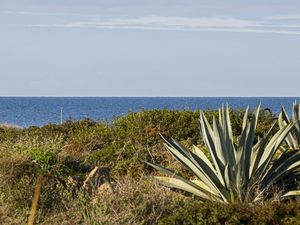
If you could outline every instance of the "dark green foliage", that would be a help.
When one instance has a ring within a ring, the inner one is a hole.
[[[226,206],[224,205],[211,202],[207,203],[203,203],[190,199],[183,201],[181,200],[174,204],[178,206],[171,211],[163,218],[159,220],[158,225],[165,225],[171,224],[180,225],[211,225],[215,224],[217,225],[226,224],[230,225],[249,224],[273,225],[282,224],[299,224],[300,218],[300,204],[297,202],[277,203],[279,202],[268,202],[262,205],[250,206],[252,205],[243,205],[239,204]]]

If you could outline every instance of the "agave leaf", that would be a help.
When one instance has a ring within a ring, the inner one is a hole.
[[[249,105],[246,109],[243,119],[242,130],[244,130],[245,129],[248,122],[249,107]]]
[[[240,151],[238,153],[237,151],[236,159],[237,163],[235,167],[236,172],[235,177],[236,175],[235,182],[235,186],[239,194],[243,194],[240,191],[242,188],[243,181],[242,176],[242,158],[243,154],[242,153],[244,152]],[[239,196],[240,198],[242,197],[240,196]]]
[[[241,190],[244,185],[245,181],[245,147],[247,143],[247,139],[250,128],[250,123],[248,122],[246,122],[246,124],[238,141],[238,145],[236,155],[236,183],[235,181],[237,189]]]
[[[257,175],[262,176],[263,176],[266,171],[267,167],[276,151],[285,139],[285,138],[296,123],[293,122],[280,129],[271,139],[267,145],[264,149],[264,151],[260,159],[259,158],[260,161],[258,165],[259,174]]]
[[[283,195],[283,199],[284,198],[292,196],[296,196],[300,195],[300,190],[293,190],[295,191],[290,191]]]
[[[222,125],[221,125],[215,121],[215,118],[213,121],[214,132],[215,134],[215,142],[217,147],[220,148],[224,158],[224,160],[223,164],[229,164],[230,167],[232,167],[236,164],[235,159],[235,148],[232,141],[228,140],[225,139],[226,131],[225,131],[223,130]],[[231,132],[229,131],[227,131],[227,132]]]
[[[164,141],[168,146],[173,147],[183,155],[188,157],[189,153],[189,150],[184,147],[183,148],[178,146],[174,143],[175,141],[174,139],[170,138],[167,137],[161,134],[160,135]]]
[[[232,145],[233,139],[233,135],[231,123],[229,111],[229,106],[227,102],[226,109],[224,117],[224,124],[226,124],[226,129],[224,130],[228,131],[227,134],[227,141],[229,142],[229,146]]]
[[[182,178],[183,180],[187,180],[186,179],[180,176],[173,171],[167,168],[163,167],[159,165],[154,164],[146,161],[143,162],[145,163],[161,172],[166,174],[167,175],[180,179]]]
[[[221,196],[225,199],[229,197],[229,193],[228,192],[220,181],[214,169],[210,169],[212,167],[205,163],[205,161],[198,157],[198,156],[191,152],[186,152],[186,157],[185,157],[175,150],[178,148],[182,149],[180,144],[177,142],[173,140],[169,140],[169,144],[172,146],[166,146],[169,150],[175,157],[180,159],[183,163],[187,165],[198,178],[202,180],[213,189],[214,193],[218,191]],[[188,150],[183,150],[186,151]]]
[[[195,187],[179,179],[167,177],[155,176],[154,178],[161,183],[169,187],[174,188],[180,189],[187,192],[191,193],[200,197],[201,198],[209,200],[213,200],[221,202],[223,202],[219,197],[212,194],[211,195],[207,194]]]
[[[226,151],[224,151],[224,147],[226,150],[226,145],[224,146],[222,146],[222,142],[221,138],[224,138],[225,137],[220,137],[220,135],[218,131],[217,124],[215,117],[213,117],[213,130],[214,146],[215,146],[218,157],[222,164],[223,165],[225,165],[228,159],[228,155]],[[223,143],[224,143],[224,139],[223,139]]]
[[[281,177],[291,170],[292,170],[300,166],[300,154],[295,154],[280,164],[275,168],[272,168],[273,172],[269,174],[270,175],[263,179],[262,184],[264,186],[267,188],[271,186],[274,183]]]
[[[225,111],[223,108],[223,131],[225,139],[227,150],[228,152],[229,150],[229,156],[230,156],[234,155],[234,151],[233,136],[231,122],[229,112],[229,107],[227,102],[226,107]],[[234,163],[233,159],[231,158],[228,159],[230,160],[229,163]],[[229,164],[232,165],[234,164]]]
[[[250,170],[251,158],[252,148],[255,136],[255,132],[257,124],[259,112],[260,110],[260,105],[259,105],[254,112],[251,119],[250,123],[249,132],[248,132],[246,144],[244,149],[245,153],[244,157],[244,173],[245,185],[247,186],[249,182],[250,176]]]
[[[230,191],[231,187],[231,184],[229,172],[229,165],[227,164],[225,168],[224,175],[225,173],[224,177],[225,175],[225,182],[226,186]]]
[[[221,192],[225,195],[226,195],[226,191],[224,194],[224,186],[220,181],[218,176],[217,175],[215,170],[211,168],[208,164],[206,164],[204,160],[193,153],[192,154],[193,162],[201,169],[206,176],[220,191]]]
[[[223,104],[221,109],[219,109],[219,119],[217,124],[219,129],[218,129],[220,134],[222,134],[222,138],[224,141],[226,143],[229,141],[230,143],[231,139],[229,138],[232,138],[233,139],[231,123],[230,124],[230,119],[228,105],[227,103],[225,109]],[[228,150],[231,146],[226,144],[227,149],[228,147]],[[215,127],[214,130],[215,131],[216,131]]]
[[[287,136],[286,138],[286,142],[291,149],[297,149],[299,146],[299,137],[297,138],[296,139],[293,135],[299,136],[299,129],[296,128],[299,127],[299,117],[295,116],[299,113],[296,112],[296,108],[300,106],[295,103],[297,102],[294,102],[293,105],[293,121],[298,121],[295,126]],[[289,123],[290,123],[290,120],[288,115],[284,107],[282,106],[281,108],[281,112],[278,118],[278,123],[280,128]]]
[[[171,146],[167,145],[165,145],[167,149],[171,152],[173,156],[190,170],[201,180],[205,182],[214,192],[219,192],[222,197],[225,198],[226,192],[224,191],[224,187],[220,182],[212,170],[211,172],[203,163],[204,168],[203,168],[186,156],[182,154],[176,149]]]
[[[300,124],[299,126],[300,122],[299,120],[300,116],[300,113],[299,106],[296,101],[293,103],[293,106],[292,117],[294,121],[297,121],[295,128],[299,131],[300,129]]]
[[[178,151],[171,146],[164,144],[166,148],[170,151],[177,161],[178,160],[180,162],[187,168],[197,176],[198,178],[207,182],[209,182],[204,173],[198,168],[197,167],[193,162],[183,154]]]
[[[202,150],[197,147],[198,146],[193,145],[193,150],[195,155],[196,155],[204,161],[211,169],[212,170],[216,171],[215,170],[213,166],[207,157],[203,152]]]
[[[177,174],[173,171],[158,165],[153,164],[145,161],[145,163],[163,173],[164,173],[169,176],[175,178],[192,186],[195,188],[196,188],[205,193],[211,193],[217,196],[219,195],[219,192],[212,191],[214,190],[209,187],[209,186],[202,182],[202,183],[201,187],[199,184],[198,187],[195,183],[188,180]]]
[[[225,138],[224,138],[226,134],[225,133],[222,129],[223,129],[219,123],[213,118],[214,137],[214,142],[217,149],[219,149],[220,152],[222,152],[222,157],[220,157],[223,165],[228,165],[229,163],[231,167],[233,167],[235,163],[234,162],[234,154],[232,151],[232,146],[229,146],[228,142],[226,142]],[[219,178],[225,181],[225,171],[223,170],[224,172],[220,175],[222,175],[222,178]],[[233,173],[233,170],[231,170],[230,173]],[[231,174],[231,177],[233,177],[233,174]],[[226,181],[225,184],[226,186]]]
[[[211,189],[202,181],[198,179],[194,179],[196,180],[192,180],[190,181],[206,191],[212,194],[217,195],[219,195],[212,191],[212,189]]]
[[[271,127],[262,139],[259,140],[261,141],[256,144],[258,145],[254,147],[252,155],[250,170],[250,176],[253,176],[254,172],[256,172],[257,169],[260,162],[260,160],[265,150],[265,148],[273,132],[275,127],[275,123],[273,123],[273,125]]]
[[[279,168],[283,166],[286,161],[290,159],[294,156],[300,153],[298,152],[300,151],[294,150],[289,151],[285,150],[280,156],[280,157],[273,162],[271,167],[268,171],[264,178],[268,179],[271,176],[277,171],[278,171]]]
[[[214,135],[212,130],[203,112],[201,110],[200,115],[200,120],[201,130],[206,147],[207,147],[212,158],[219,178],[220,178],[220,181],[224,187],[225,184],[223,178],[222,172],[221,172],[225,166],[221,161],[219,158],[223,157],[221,152],[216,147],[214,143]]]
[[[290,120],[287,112],[286,111],[284,105],[283,107],[282,105],[281,110],[280,116],[279,116],[282,123],[281,122],[282,125],[286,125],[284,124],[283,123],[284,121],[286,124],[290,123]]]

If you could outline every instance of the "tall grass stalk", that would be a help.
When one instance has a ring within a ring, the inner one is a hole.
[[[43,181],[43,176],[41,175],[39,175],[37,179],[35,188],[34,193],[32,200],[31,208],[29,216],[28,225],[34,225],[35,218],[38,206],[38,202],[41,194],[42,185]]]

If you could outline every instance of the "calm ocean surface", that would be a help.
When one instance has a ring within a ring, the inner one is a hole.
[[[0,97],[0,124],[12,124],[27,127],[32,125],[41,126],[50,123],[60,123],[60,109],[63,108],[63,120],[70,119],[76,120],[89,117],[94,120],[110,120],[118,116],[123,115],[131,111],[139,111],[143,109],[177,109],[182,110],[187,109],[191,110],[204,109],[217,109],[223,103],[228,102],[231,108],[244,108],[248,106],[254,107],[261,102],[263,108],[270,108],[275,113],[280,111],[280,106],[284,105],[289,113],[293,102],[300,99],[299,97],[261,97],[246,98],[228,97],[213,97],[209,98],[205,97],[195,97],[191,98],[183,97],[176,97],[172,98],[166,97],[159,98],[129,97],[81,97]]]

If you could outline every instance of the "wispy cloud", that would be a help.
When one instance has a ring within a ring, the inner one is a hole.
[[[289,15],[282,15],[270,16],[264,17],[264,19],[269,20],[296,20],[300,19],[300,14],[291,14]]]
[[[2,13],[7,14],[17,15],[32,16],[67,16],[84,17],[94,17],[99,16],[96,14],[92,14],[74,13],[67,13],[51,12],[47,12],[29,11],[2,11]]]
[[[260,22],[230,18],[211,18],[207,17],[201,18],[172,17],[152,16],[145,16],[147,17],[129,18],[119,18],[96,20],[75,22],[56,24],[35,24],[30,26],[51,27],[74,27],[83,28],[87,27],[106,28],[126,28],[139,29],[143,28],[148,29],[148,28],[155,29],[178,29],[183,30],[185,29],[190,30],[202,28],[238,28],[255,27],[259,27],[263,25]]]
[[[24,24],[24,26],[31,27],[37,27],[44,28],[49,27],[72,28],[88,28],[111,29],[154,30],[164,30],[193,31],[230,32],[253,33],[266,33],[283,34],[300,35],[300,20],[298,24],[297,19],[300,19],[300,15],[281,15],[264,17],[260,19],[251,19],[228,17],[186,17],[164,16],[158,16],[154,15],[138,17],[118,17],[120,18],[104,16],[93,14],[69,13],[27,12],[29,11],[7,12],[6,13],[28,16],[37,16],[41,17],[46,16],[64,16],[64,22],[59,22],[51,23],[51,19],[48,18],[46,22],[31,24]],[[288,20],[294,19],[293,24]],[[78,20],[74,22],[74,16]]]

